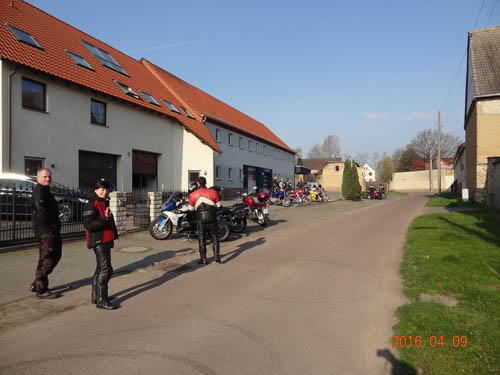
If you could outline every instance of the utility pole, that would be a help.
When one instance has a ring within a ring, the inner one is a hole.
[[[438,111],[438,147],[437,154],[438,182],[438,195],[442,194],[441,193],[441,128],[440,115],[440,111]]]

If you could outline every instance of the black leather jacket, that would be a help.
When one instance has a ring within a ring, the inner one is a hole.
[[[94,194],[87,204],[84,205],[83,214],[84,226],[86,230],[87,242],[87,247],[90,249],[104,242],[112,242],[113,240],[118,238],[118,231],[113,217],[106,218],[101,215],[97,206],[101,205],[106,207],[110,204],[106,199],[100,198],[95,194]],[[108,231],[107,235],[112,237],[112,240],[105,241],[105,231]]]
[[[33,213],[32,218],[35,235],[38,236],[51,232],[59,231],[61,227],[61,223],[59,217],[59,207],[57,202],[50,191],[50,187],[37,184],[34,189],[32,195],[32,211]]]

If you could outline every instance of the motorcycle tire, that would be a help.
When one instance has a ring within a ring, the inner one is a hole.
[[[283,202],[281,203],[283,207],[289,207],[291,204],[291,200],[289,198],[285,198],[281,201]]]
[[[230,225],[226,222],[222,220],[218,220],[217,223],[217,229],[219,236],[219,241],[222,242],[227,240],[230,234]]]
[[[259,224],[260,226],[264,227],[268,226],[269,221],[268,216],[265,216],[263,222]]]
[[[150,234],[154,239],[159,240],[165,240],[169,238],[172,234],[173,228],[173,226],[170,220],[167,221],[161,229],[159,227],[164,218],[162,217],[158,217],[152,221],[149,227],[149,230]]]
[[[329,198],[326,194],[323,198],[323,202],[328,202]]]
[[[233,226],[231,226],[231,231],[235,233],[241,233],[246,229],[247,225],[247,219],[245,218],[237,218],[239,219],[235,219],[235,222]]]
[[[306,195],[305,197],[304,195],[304,203],[307,204],[311,204],[312,200],[311,197]]]

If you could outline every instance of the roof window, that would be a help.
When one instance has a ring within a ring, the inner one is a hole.
[[[13,26],[6,24],[6,25],[14,35],[20,43],[21,42],[22,42],[32,46],[41,50],[43,50],[43,49],[40,45],[34,38],[31,34],[28,33]]]
[[[179,106],[180,110],[188,117],[193,119],[195,118],[186,108]]]
[[[89,51],[93,53],[102,65],[127,76],[129,76],[127,73],[109,53],[82,40],[82,42],[89,50]]]
[[[141,94],[145,97],[148,102],[154,105],[159,106],[161,105],[155,100],[153,96],[141,90],[139,90]]]
[[[94,71],[94,70],[86,60],[82,57],[71,52],[66,50],[66,52],[72,59],[75,63],[76,64],[87,69]]]
[[[168,107],[169,107],[171,111],[178,113],[180,113],[180,111],[171,103],[163,99],[160,100]]]
[[[133,89],[129,86],[118,81],[115,81],[116,84],[122,89],[125,94],[134,98],[137,99],[141,100],[139,95],[133,91]]]

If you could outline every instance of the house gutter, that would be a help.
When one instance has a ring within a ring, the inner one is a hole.
[[[15,66],[13,72],[9,74],[7,83],[8,87],[8,136],[8,171],[11,172],[12,151],[12,135],[11,137],[12,131],[12,77],[16,74],[17,70],[17,66]]]

